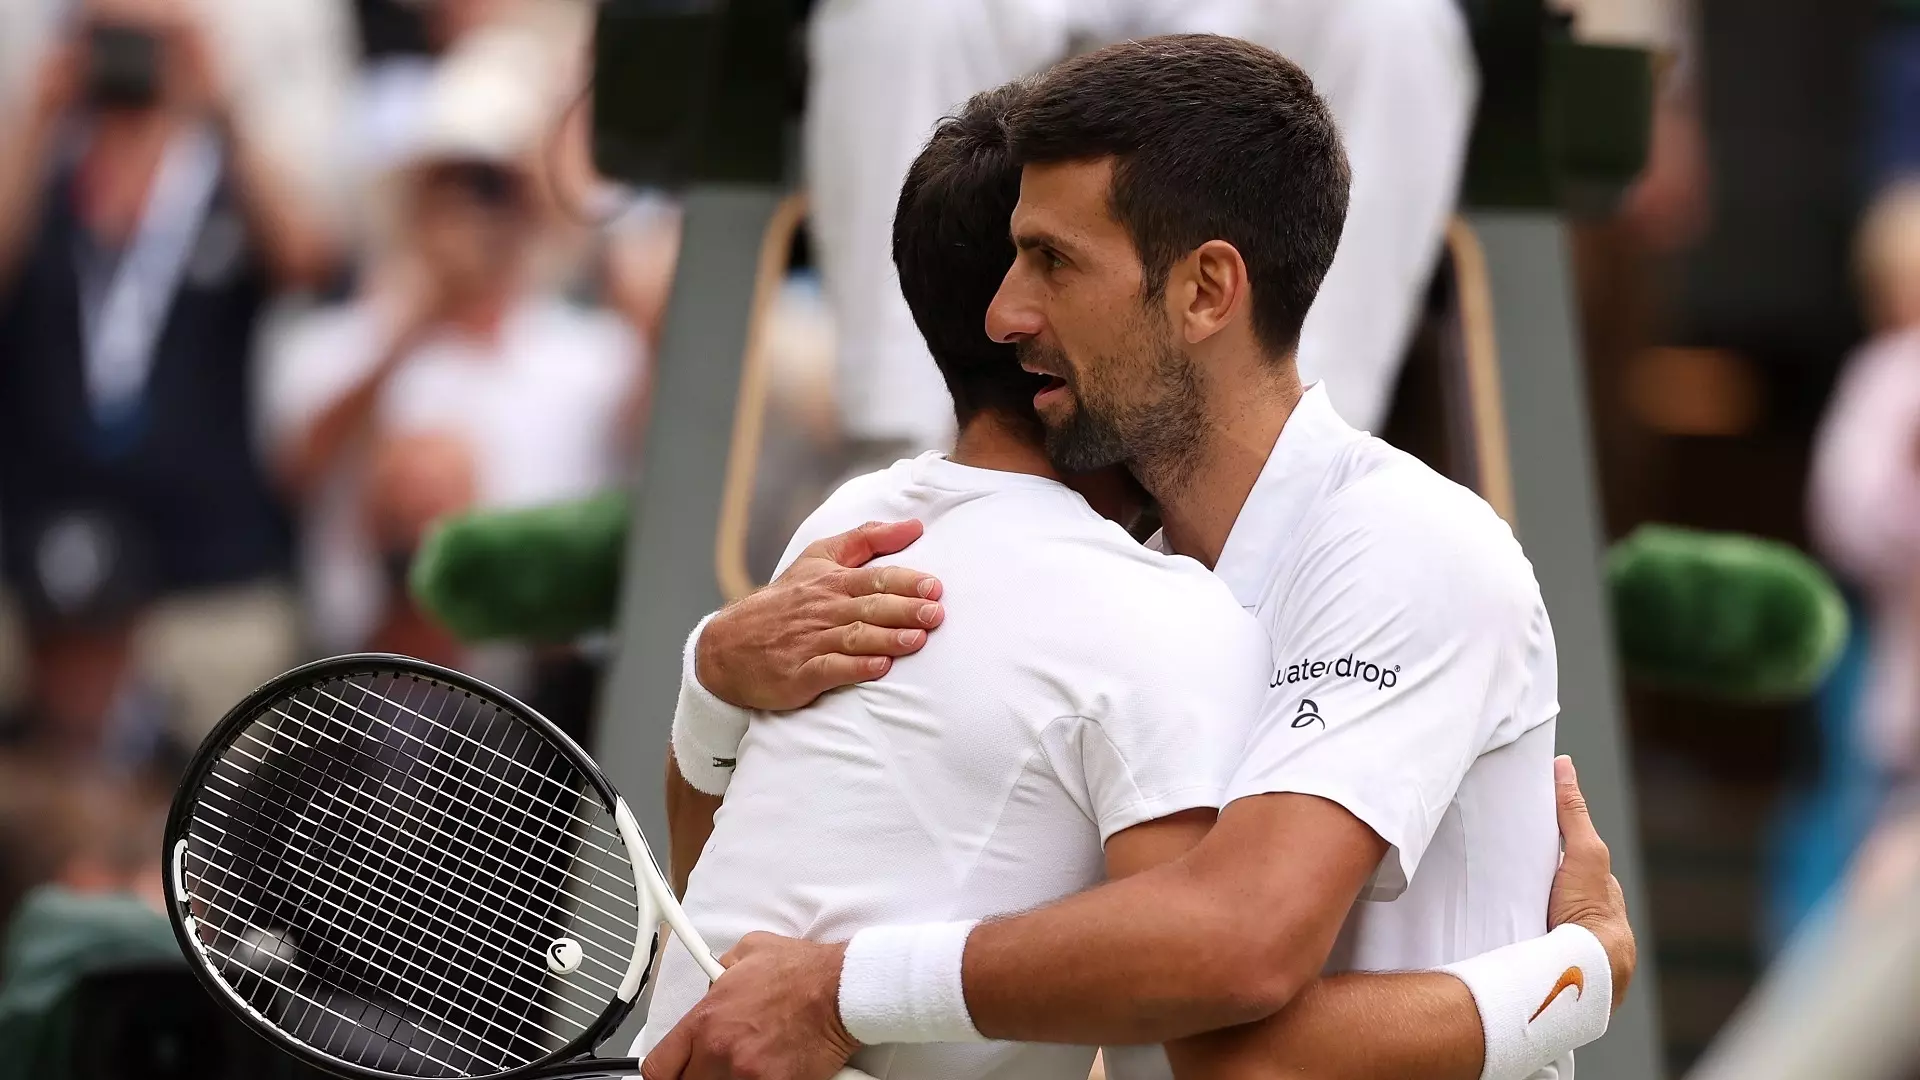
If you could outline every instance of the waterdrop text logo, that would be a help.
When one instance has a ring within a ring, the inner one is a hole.
[[[1352,653],[1332,661],[1305,660],[1282,669],[1277,669],[1269,688],[1297,685],[1327,678],[1356,680],[1383,689],[1392,689],[1397,683],[1401,666],[1357,660]]]

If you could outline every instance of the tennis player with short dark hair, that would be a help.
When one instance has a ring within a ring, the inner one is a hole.
[[[1121,880],[1017,917],[983,920],[963,903],[941,917],[899,918],[839,897],[871,922],[838,944],[846,925],[783,928],[813,942],[752,935],[735,951],[735,965],[648,1058],[648,1077],[825,1078],[861,1043],[868,1069],[918,1044],[992,1039],[1110,1045],[1166,1042],[1179,1075],[1566,1076],[1569,1051],[1599,1035],[1633,971],[1634,946],[1599,842],[1578,812],[1567,815],[1569,861],[1558,880],[1553,729],[1558,710],[1553,638],[1531,569],[1506,525],[1478,497],[1339,420],[1320,387],[1302,388],[1291,353],[1345,218],[1347,167],[1332,120],[1300,69],[1270,52],[1231,39],[1183,36],[1118,45],[1062,64],[1026,90],[1007,120],[1012,163],[1023,166],[1010,237],[1018,252],[986,315],[987,329],[1042,380],[1033,399],[1054,469],[1089,470],[1124,464],[1162,507],[1165,546],[1208,565],[1267,631],[1247,742],[1234,759],[1216,826],[1175,861],[1110,865]],[[870,676],[844,654],[913,652],[919,636],[870,649],[858,627],[820,649],[823,596],[854,591],[811,570],[712,620],[693,639],[675,754],[698,783],[740,758],[738,782],[793,766],[769,745],[853,699],[835,694],[796,716],[756,723],[740,751],[716,733],[712,696],[775,708],[821,678],[821,653],[840,653],[839,672]],[[861,623],[889,625],[928,595],[918,574],[871,574]],[[936,643],[870,686],[908,685],[951,644],[972,583],[943,579],[949,618]],[[925,699],[923,724],[964,728],[1024,700],[1010,682],[949,713]],[[1075,616],[1110,611],[1117,598],[1095,594],[1037,627],[1021,623],[1022,640],[1072,632]],[[916,298],[921,273],[895,245],[910,303],[960,304],[965,289]],[[785,620],[812,646],[741,651],[732,642],[772,640]],[[694,905],[734,806],[731,793],[688,899]],[[1109,1072],[1146,1076],[1165,1069],[1151,1055],[1120,1055]],[[918,319],[940,354],[950,311]],[[1322,970],[1402,971],[1447,966],[1442,972],[1320,978]],[[937,763],[904,755],[903,787]],[[1126,616],[1149,627],[1161,619],[1150,599]],[[1550,886],[1562,925],[1544,937]],[[1570,775],[1562,777],[1563,810],[1577,811]],[[1110,666],[1123,677],[1141,662],[1115,654]],[[905,199],[896,237],[915,235]],[[866,731],[890,729],[869,710]]]

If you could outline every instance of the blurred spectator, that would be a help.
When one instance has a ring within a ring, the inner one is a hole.
[[[121,894],[136,897],[157,911],[163,910],[161,871],[162,831],[170,794],[161,786],[142,780],[134,783],[91,769],[0,756],[0,928],[5,925],[24,896],[42,883],[88,894]]]
[[[342,0],[181,0],[180,9],[201,26],[218,29],[207,37],[215,62],[232,92],[227,97],[255,143],[279,163],[288,183],[299,184],[306,199],[324,203],[337,215],[344,211],[341,144],[347,99],[355,60],[352,11]],[[42,58],[72,36],[73,16],[88,6],[76,0],[0,0],[0,113],[9,113],[31,94]]]
[[[425,52],[406,49],[369,57],[361,75],[355,137],[359,166],[365,177],[378,177],[401,163],[419,137],[415,127],[421,120],[439,59],[472,32],[490,24],[512,0],[388,0],[419,21]]]
[[[573,0],[379,0],[383,5],[416,23],[420,38],[370,55],[361,75],[354,124],[355,166],[362,184],[376,184],[415,153],[440,64],[479,32],[511,27],[530,46],[523,61],[523,77],[556,105],[586,85],[586,50],[592,7]]]
[[[1866,594],[1873,613],[1871,632],[1876,642],[1870,688],[1864,707],[1868,746],[1884,770],[1896,773],[1920,770],[1920,184],[1908,182],[1889,187],[1868,214],[1860,234],[1859,261],[1865,304],[1874,323],[1874,336],[1848,361],[1819,432],[1810,482],[1811,530],[1827,558]]]
[[[464,41],[436,74],[417,148],[392,181],[397,232],[359,296],[339,309],[322,312],[291,332],[272,360],[265,406],[275,465],[305,509],[307,595],[319,643],[329,651],[372,646],[467,667],[475,662],[411,607],[404,578],[412,551],[433,519],[470,506],[504,507],[562,500],[606,487],[620,476],[645,379],[645,348],[619,317],[574,306],[543,285],[534,270],[552,229],[540,206],[528,165],[554,120],[551,97],[525,75],[538,47],[515,28],[493,28]]]
[[[32,91],[0,126],[0,567],[25,610],[32,677],[29,708],[35,737],[59,753],[85,758],[116,747],[137,756],[158,712],[140,708],[132,670],[134,653],[161,654],[192,741],[235,699],[291,659],[293,626],[279,582],[288,570],[289,542],[280,509],[257,465],[250,437],[251,349],[261,313],[276,289],[314,285],[332,273],[337,252],[323,212],[257,135],[212,42],[217,36],[183,0],[89,0],[40,62]]]
[[[1811,528],[1827,559],[1860,589],[1870,613],[1868,673],[1856,720],[1864,754],[1892,795],[1852,874],[1855,885],[1866,889],[1899,887],[1920,858],[1920,678],[1920,180],[1891,183],[1868,211],[1860,233],[1857,264],[1873,335],[1845,366],[1819,433],[1809,485]]]

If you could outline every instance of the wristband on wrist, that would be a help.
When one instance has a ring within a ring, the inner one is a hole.
[[[683,657],[682,684],[673,720],[672,749],[681,774],[692,787],[708,795],[722,796],[732,778],[740,746],[749,726],[749,712],[727,703],[713,695],[699,681],[696,669],[696,650],[700,637],[713,615],[709,615],[697,625],[687,640]]]
[[[872,927],[858,932],[848,944],[841,971],[839,1002],[842,1024],[853,1038],[866,1046],[887,1043],[974,1042],[984,1039],[974,1026],[965,1002],[962,980],[962,959],[967,938],[977,922],[966,921],[934,924]]]
[[[1575,924],[1565,924],[1541,937],[1513,944],[1441,968],[1467,984],[1481,1017],[1486,1049],[1482,1080],[1522,1080],[1577,1048],[1598,1039],[1607,1029],[1612,1007],[1611,966],[1604,948],[1593,933]]]

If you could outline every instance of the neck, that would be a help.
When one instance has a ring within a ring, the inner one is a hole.
[[[451,305],[445,317],[445,322],[457,335],[485,341],[495,340],[514,304],[517,291],[509,285],[478,292]]]
[[[1027,474],[1058,480],[1061,476],[1048,459],[1041,444],[1032,433],[990,411],[977,414],[959,430],[954,451],[948,458],[957,464],[980,469]]]
[[[1207,381],[1207,432],[1194,457],[1176,469],[1135,469],[1143,484],[1159,503],[1165,539],[1175,552],[1194,558],[1211,569],[1215,566],[1236,521],[1304,390],[1292,359],[1278,365],[1257,357],[1254,366],[1237,377]],[[1158,486],[1149,480],[1156,471],[1164,478]]]
[[[130,143],[138,145],[154,141],[164,142],[180,124],[182,117],[178,111],[164,107],[144,109],[99,111],[91,116],[89,154],[98,153],[109,147],[119,149]]]
[[[81,216],[97,236],[111,243],[123,243],[137,224],[169,142],[180,125],[180,117],[163,109],[102,113],[93,120],[79,168],[77,190]]]

